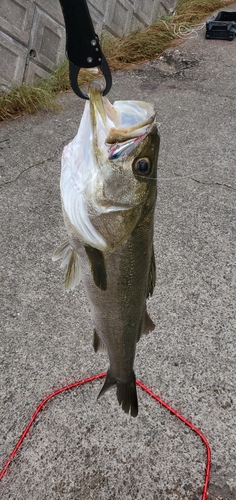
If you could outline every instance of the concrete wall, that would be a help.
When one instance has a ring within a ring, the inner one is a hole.
[[[2,89],[10,88],[14,84],[25,83],[32,84],[37,78],[47,76],[49,72],[55,68],[59,62],[65,58],[65,29],[59,0],[0,0],[0,56],[1,60],[0,73],[0,85]],[[163,13],[172,11],[178,0],[89,0],[88,2],[96,33],[100,34],[102,29],[106,29],[115,35],[121,36],[138,27],[146,26],[157,20]]]

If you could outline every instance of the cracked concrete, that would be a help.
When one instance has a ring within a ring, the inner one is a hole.
[[[1,183],[0,185],[0,189],[1,188],[9,184],[15,183],[19,178],[31,169],[44,164],[45,163],[53,159],[56,155],[56,152],[52,157],[47,158],[35,164],[29,166],[23,170],[14,178],[13,178]]]
[[[189,177],[194,181],[204,185],[213,185],[217,186],[226,187],[226,188],[236,190],[236,189],[231,186],[224,183],[215,182],[209,183],[211,182],[204,182],[199,180],[192,177]]]
[[[203,431],[211,446],[212,460],[209,500],[236,500],[236,417],[235,274],[235,193],[236,185],[235,162],[236,42],[205,40],[203,29],[197,39],[189,40],[168,53],[167,60],[173,69],[163,71],[158,61],[152,61],[130,71],[114,73],[110,99],[140,99],[152,102],[156,108],[161,136],[158,181],[158,196],[155,221],[155,248],[157,268],[157,282],[154,295],[149,304],[149,312],[156,325],[155,331],[138,344],[135,368],[138,377]],[[1,219],[1,295],[2,338],[0,348],[1,379],[0,384],[1,437],[0,444],[2,462],[8,457],[38,403],[55,385],[107,370],[106,355],[94,355],[92,348],[92,326],[83,287],[67,295],[62,289],[63,273],[51,260],[52,251],[66,236],[62,219],[59,193],[60,159],[63,146],[76,134],[84,103],[71,92],[58,97],[63,109],[59,112],[18,118],[2,124],[0,129]],[[113,390],[97,403],[96,398],[101,385],[99,381],[59,396],[48,404],[46,410],[40,414],[30,434],[0,485],[1,498],[5,500],[87,500],[91,499],[164,500],[200,500],[204,481],[205,449],[200,438],[139,389],[140,413],[137,419],[125,416],[119,408]]]

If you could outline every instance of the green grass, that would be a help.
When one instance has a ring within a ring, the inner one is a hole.
[[[162,54],[165,50],[176,43],[178,39],[176,33],[181,26],[181,31],[190,28],[201,21],[209,14],[234,2],[230,0],[179,0],[175,14],[172,17],[166,16],[161,20],[146,28],[136,30],[122,37],[114,37],[106,32],[102,33],[100,40],[103,52],[106,56],[109,65],[112,70],[129,68],[129,67],[157,57]],[[31,114],[41,110],[54,110],[59,108],[55,98],[58,93],[70,89],[68,73],[68,64],[65,60],[48,78],[39,80],[32,86],[22,85],[13,87],[10,91],[5,91],[0,94],[0,121],[4,120],[24,114]],[[91,71],[81,70],[79,76],[79,84],[80,86],[94,79],[94,75]]]

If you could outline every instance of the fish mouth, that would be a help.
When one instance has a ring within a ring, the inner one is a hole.
[[[102,97],[102,88],[99,82],[92,82],[89,87],[90,107],[90,119],[92,131],[93,143],[93,150],[96,161],[99,163],[99,156],[104,159],[104,154],[109,160],[122,159],[135,149],[141,141],[145,139],[153,129],[156,118],[156,113],[152,105],[143,101],[115,101],[112,106],[107,97]]]
[[[114,144],[117,142],[121,142],[128,141],[133,139],[134,140],[139,137],[149,132],[149,128],[153,123],[155,119],[155,113],[149,117],[145,120],[132,125],[132,114],[128,115],[125,120],[130,120],[131,123],[130,126],[125,126],[117,128],[111,128],[108,135],[106,139],[106,144]],[[138,104],[134,101],[136,105]]]
[[[134,138],[126,140],[123,142],[118,142],[118,141],[114,144],[110,145],[108,156],[109,160],[121,160],[129,155],[151,132],[156,124],[155,122],[150,125],[148,125],[145,132],[138,136]],[[108,142],[107,145],[109,146]]]
[[[98,213],[103,214],[107,213],[123,211],[127,211],[133,208],[133,205],[126,204],[114,205],[110,204],[109,206],[109,199],[106,204],[101,204],[96,206]]]

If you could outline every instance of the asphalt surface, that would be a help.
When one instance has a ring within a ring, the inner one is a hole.
[[[138,99],[152,102],[157,111],[161,141],[158,180],[158,195],[155,220],[155,250],[157,266],[157,282],[154,295],[148,306],[149,313],[156,325],[155,331],[139,341],[134,369],[137,377],[203,431],[211,446],[212,460],[209,500],[236,500],[236,444],[235,245],[236,174],[235,163],[236,41],[204,40],[204,28],[198,36],[173,49],[160,61],[152,61],[131,71],[114,73],[110,99]],[[94,354],[92,346],[92,327],[88,304],[81,285],[75,292],[67,294],[63,292],[63,271],[51,259],[52,252],[66,237],[61,212],[59,187],[60,159],[63,147],[77,132],[84,102],[70,92],[60,96],[61,111],[22,117],[3,123],[0,130],[1,170],[1,315],[2,319],[0,400],[1,420],[1,454],[2,466],[9,455],[39,402],[56,386],[105,371],[109,365],[106,355]],[[138,418],[127,417],[118,406],[114,390],[96,401],[102,382],[97,381],[56,397],[39,416],[0,485],[1,499],[28,500],[81,500],[94,499],[201,500],[204,479],[206,452],[201,439],[140,389],[138,393],[140,410]]]

